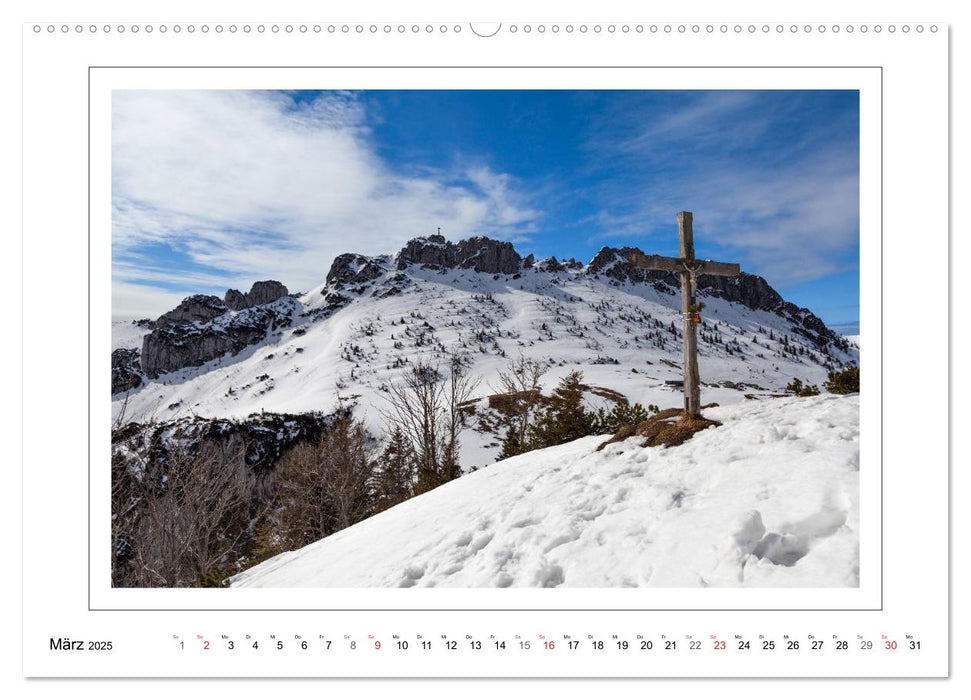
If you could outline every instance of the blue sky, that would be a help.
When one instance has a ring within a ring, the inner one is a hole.
[[[603,246],[635,245],[650,253],[677,254],[676,211],[693,210],[698,256],[741,263],[743,270],[762,275],[789,300],[808,307],[832,325],[858,322],[858,201],[859,105],[856,91],[385,91],[357,92],[119,91],[113,101],[113,294],[116,316],[155,316],[186,294],[247,287],[256,279],[277,278],[296,291],[321,284],[333,257],[341,252],[393,253],[409,238],[441,230],[451,240],[482,234],[513,241],[520,252],[588,260]]]

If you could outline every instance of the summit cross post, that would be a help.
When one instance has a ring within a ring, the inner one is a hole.
[[[679,258],[635,253],[630,260],[636,268],[672,272],[680,274],[684,342],[683,385],[685,413],[690,417],[700,417],[700,381],[697,357],[697,325],[700,321],[700,309],[695,302],[696,278],[699,274],[719,276],[739,276],[741,267],[737,264],[695,259],[693,236],[693,217],[691,212],[684,211],[677,214],[679,233]]]

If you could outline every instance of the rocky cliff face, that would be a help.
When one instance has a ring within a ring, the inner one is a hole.
[[[290,325],[298,303],[288,297],[287,287],[276,281],[256,282],[249,293],[245,295],[236,290],[228,290],[224,301],[215,296],[195,295],[187,298],[175,309],[159,317],[152,332],[144,337],[139,362],[141,371],[149,378],[188,367],[196,367],[221,356],[238,353],[248,346],[263,340],[269,332]],[[122,368],[115,370],[115,358],[113,354],[113,394],[117,373],[119,387],[130,381]]]
[[[255,282],[252,286],[250,292],[246,294],[234,289],[227,290],[223,303],[231,310],[238,311],[256,306],[270,303],[289,294],[287,287],[278,281],[268,280]]]
[[[118,348],[111,353],[111,395],[130,391],[141,386],[143,379],[139,359],[140,352],[136,349]]]
[[[413,264],[442,269],[455,268],[472,269],[477,272],[492,274],[515,274],[521,270],[522,259],[509,242],[498,241],[484,237],[474,237],[455,243],[448,241],[441,235],[433,235],[414,239],[408,242],[396,256],[399,270]]]
[[[116,459],[128,460],[137,459],[166,461],[173,447],[193,451],[206,442],[222,443],[234,436],[241,436],[246,449],[244,457],[247,466],[257,471],[271,470],[287,450],[298,443],[319,443],[321,433],[336,421],[350,416],[349,408],[329,414],[314,412],[296,414],[270,413],[253,414],[243,419],[234,419],[193,417],[143,424],[132,422],[112,431],[112,450]]]
[[[174,309],[160,316],[156,322],[157,326],[169,323],[192,323],[196,322],[203,323],[210,321],[226,313],[229,309],[223,301],[216,296],[206,295],[193,295],[185,299]]]
[[[784,300],[778,292],[772,288],[764,278],[743,272],[737,277],[699,275],[697,279],[698,296],[711,295],[755,309],[779,314],[798,324],[804,336],[820,347],[830,342],[839,343],[843,342],[824,322],[809,311]],[[635,268],[629,260],[633,252],[643,253],[638,249],[629,247],[619,248],[603,247],[587,267],[586,273],[605,276],[619,283],[630,282],[650,282],[675,290],[681,289],[679,275],[673,273]]]
[[[369,257],[363,255],[348,253],[336,257],[326,277],[326,281],[328,289],[337,289],[346,286],[363,284],[375,279],[383,274],[387,270],[381,259]]]

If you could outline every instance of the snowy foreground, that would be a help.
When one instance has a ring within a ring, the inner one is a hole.
[[[703,431],[682,446],[642,448],[638,437],[595,451],[605,437],[594,437],[505,460],[470,474],[297,551],[284,553],[232,578],[232,586],[275,587],[393,587],[426,586],[478,587],[749,586],[843,587],[859,585],[859,559],[859,396],[824,396],[756,401],[705,410],[705,416],[723,421],[724,426]]]

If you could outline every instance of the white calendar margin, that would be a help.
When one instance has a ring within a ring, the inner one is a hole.
[[[62,354],[64,333],[83,339],[86,240],[80,222],[88,201],[78,179],[86,153],[79,137],[86,94],[79,64],[153,63],[153,46],[95,44],[80,51],[73,41],[44,46],[26,36],[24,47],[24,284],[38,308],[66,305],[72,311],[58,328],[24,316],[25,376],[30,379],[24,401],[24,443],[44,447],[44,455],[25,451],[24,468],[25,671],[52,672],[37,644],[56,631],[94,636],[99,628],[112,635],[159,634],[177,623],[186,624],[191,613],[93,615],[86,612],[85,591],[58,572],[73,571],[76,577],[87,567],[82,503],[86,485],[78,473],[83,468],[85,431],[66,429],[53,441],[39,419],[45,413],[44,394],[60,382],[61,411],[83,427],[86,387],[77,375],[79,343]],[[884,257],[888,271],[912,263],[903,235],[926,229],[928,242],[943,248],[947,230],[947,77],[942,70],[948,46],[943,34],[922,45],[923,54],[894,43],[903,37],[874,37],[837,46],[824,36],[772,47],[773,61],[807,65],[824,56],[827,63],[883,65],[888,87],[884,115],[892,137],[885,145],[894,165],[886,173],[884,187],[887,216]],[[847,626],[917,624],[942,644],[947,638],[947,445],[916,445],[899,437],[921,426],[934,435],[940,416],[895,413],[906,404],[922,406],[941,401],[948,354],[943,345],[929,354],[924,383],[895,387],[885,422],[890,480],[885,485],[887,558],[885,562],[886,610],[881,614],[845,613],[837,616]],[[903,283],[885,289],[884,304],[889,309],[884,348],[889,380],[899,379],[909,349],[907,329],[894,325],[894,318],[918,318],[928,327],[947,327],[947,309],[909,296]],[[624,46],[592,41],[586,44],[602,63],[662,63],[678,52],[676,43],[640,46],[636,56]],[[691,46],[691,61],[700,63],[708,53],[718,62],[731,55],[738,64],[764,60],[758,47],[727,48],[715,36]],[[496,54],[518,59],[525,54],[495,41],[485,50],[480,46],[463,53],[470,63]],[[312,47],[294,50],[275,43],[273,57],[282,63],[294,57],[315,58]],[[724,614],[711,619],[730,619],[737,630],[774,616]],[[98,670],[67,662],[58,675],[96,675]],[[225,63],[240,55],[203,46],[201,53]],[[440,54],[420,48],[410,53],[418,64],[442,59]],[[926,669],[946,673],[947,661],[939,647]],[[281,624],[310,618],[307,614],[277,613],[272,619]],[[697,613],[658,614],[653,619],[693,621]],[[567,54],[546,51],[547,63],[571,63]],[[57,567],[45,560],[46,545],[59,547]],[[863,312],[873,287],[864,270]],[[318,620],[349,620],[348,613],[311,616]],[[31,279],[59,279],[57,287],[31,285]],[[245,618],[263,629],[268,625],[259,613]],[[810,617],[820,622],[834,619],[834,613],[816,613]],[[53,244],[42,235],[45,231],[64,232]],[[147,668],[137,663],[124,672],[135,676]],[[942,293],[942,282],[929,282],[932,293]],[[360,59],[363,53],[348,50],[344,59]],[[870,224],[864,206],[861,223],[865,232]],[[500,623],[509,615],[494,612],[490,617]],[[64,54],[84,57],[64,64]],[[209,603],[225,591],[209,591]],[[374,46],[367,47],[368,60],[375,60]],[[806,620],[808,616],[792,615],[777,618]],[[200,55],[198,46],[181,59]],[[226,614],[213,613],[211,619],[227,620]],[[355,614],[352,619],[369,620],[371,615]],[[44,195],[57,193],[57,206]],[[522,622],[540,613],[520,614]],[[274,675],[265,669],[255,675]]]

